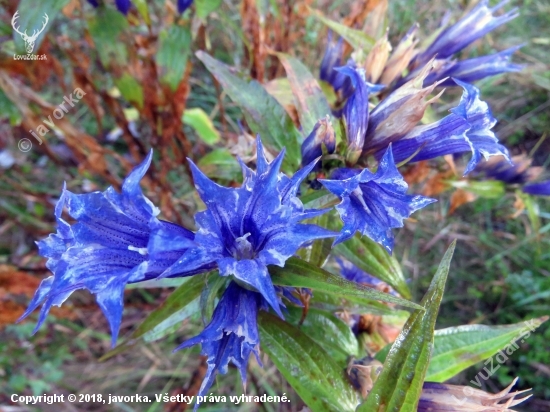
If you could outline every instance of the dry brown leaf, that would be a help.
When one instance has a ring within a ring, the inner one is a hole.
[[[451,215],[459,207],[467,203],[473,202],[476,198],[476,195],[470,192],[461,189],[457,189],[452,195],[450,201],[450,206],[448,214]]]

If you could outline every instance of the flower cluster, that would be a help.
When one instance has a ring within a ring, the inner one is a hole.
[[[200,344],[207,359],[208,369],[198,395],[206,394],[218,373],[226,373],[230,363],[237,367],[245,386],[248,360],[253,353],[259,362],[260,339],[257,318],[260,310],[272,311],[282,319],[285,308],[282,298],[299,305],[292,288],[274,285],[269,266],[284,267],[286,261],[318,240],[334,238],[333,246],[347,241],[358,234],[370,238],[391,254],[394,246],[393,228],[403,227],[403,220],[436,200],[407,193],[408,187],[398,169],[399,165],[459,153],[472,153],[464,174],[472,172],[483,159],[499,158],[498,171],[492,176],[523,179],[521,167],[511,165],[507,149],[500,144],[492,129],[496,122],[487,104],[480,97],[480,91],[470,81],[519,67],[508,62],[514,48],[489,56],[458,62],[451,60],[455,54],[489,31],[515,17],[515,10],[496,18],[493,14],[498,8],[489,9],[485,0],[458,22],[442,31],[424,51],[416,51],[416,25],[407,33],[392,54],[386,37],[379,40],[362,62],[353,57],[343,64],[343,42],[330,42],[321,65],[320,78],[335,87],[340,99],[333,112],[318,120],[301,145],[301,168],[290,177],[280,172],[286,149],[268,159],[259,136],[256,141],[255,170],[239,159],[244,181],[240,187],[224,187],[213,181],[189,159],[195,187],[206,208],[194,214],[196,231],[158,219],[159,211],[142,192],[139,184],[151,164],[153,152],[125,178],[120,194],[111,187],[105,191],[79,195],[64,188],[55,209],[58,231],[38,243],[40,254],[48,259],[47,266],[53,274],[41,283],[22,319],[42,305],[36,329],[43,323],[52,305],[61,305],[75,290],[86,289],[94,295],[111,328],[113,347],[117,342],[123,310],[123,292],[127,284],[155,279],[185,277],[215,271],[227,281],[210,321],[198,335],[182,343],[176,350]],[[455,84],[464,90],[459,104],[440,120],[420,125],[426,110],[441,94],[431,97],[436,87]],[[339,203],[328,201],[325,208],[307,209],[298,196],[304,180],[310,182],[313,189],[324,190],[327,197],[338,197]],[[342,275],[355,282],[378,286],[379,281],[350,264],[341,262]],[[324,213],[339,214],[343,227],[337,233],[317,224]],[[524,186],[522,190],[548,194],[548,181]],[[127,15],[132,2],[115,0],[118,10]],[[183,13],[193,1],[178,1],[178,10]],[[63,216],[64,210],[77,222],[71,225]],[[337,145],[340,129],[345,137]],[[371,97],[379,98],[371,108]],[[97,8],[98,1],[89,1]]]
[[[468,83],[502,73],[520,71],[523,66],[511,62],[511,55],[522,46],[517,46],[489,55],[463,60],[455,59],[458,53],[491,31],[515,18],[519,15],[515,8],[499,16],[494,15],[508,2],[506,0],[491,8],[488,5],[488,0],[482,0],[453,25],[448,24],[449,16],[447,15],[431,42],[422,50],[415,48],[418,44],[417,36],[418,24],[413,25],[393,50],[386,36],[379,39],[367,55],[361,50],[356,50],[347,61],[346,66],[362,68],[366,71],[366,79],[370,82],[378,82],[392,90],[415,78],[428,62],[433,61],[434,70],[423,80],[425,86],[437,83],[441,86],[456,86],[455,79]],[[335,69],[343,63],[343,48],[341,39],[334,45],[330,34],[327,48],[321,64],[320,78],[332,85],[336,92],[342,92],[345,98],[350,85]],[[401,76],[406,69],[407,75]]]
[[[42,304],[36,331],[44,321],[52,305],[61,305],[75,290],[86,289],[94,294],[111,327],[113,347],[118,337],[123,307],[123,292],[126,284],[168,277],[185,277],[217,269],[220,275],[233,279],[215,309],[211,322],[200,335],[185,342],[178,350],[200,343],[204,354],[208,357],[208,370],[199,395],[205,394],[211,385],[217,371],[225,374],[229,361],[238,367],[245,383],[247,362],[251,353],[258,355],[259,339],[256,320],[258,310],[270,308],[282,318],[281,296],[287,297],[289,291],[283,288],[276,289],[271,280],[267,265],[284,266],[286,260],[314,240],[333,237],[337,234],[317,225],[300,223],[324,213],[329,210],[305,209],[297,195],[300,184],[318,162],[316,158],[290,178],[279,172],[284,156],[284,150],[270,163],[266,158],[260,138],[257,138],[256,171],[241,163],[244,181],[240,188],[223,187],[210,180],[190,161],[196,188],[207,209],[195,215],[197,231],[192,232],[178,225],[160,220],[156,217],[160,211],[143,195],[139,185],[151,162],[152,153],[126,178],[120,194],[111,187],[104,192],[76,195],[64,189],[55,209],[59,232],[38,243],[40,254],[48,258],[47,266],[54,274],[42,282],[21,320]],[[64,207],[77,224],[71,225],[62,217]]]

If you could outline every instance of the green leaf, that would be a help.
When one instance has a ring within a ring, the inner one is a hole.
[[[220,139],[220,134],[215,128],[211,120],[202,108],[193,108],[184,110],[183,118],[183,122],[188,125],[192,127],[197,133],[200,138],[206,143],[210,145],[217,143]]]
[[[14,126],[20,123],[21,119],[21,114],[14,103],[9,99],[2,89],[0,89],[0,119],[8,119],[10,124],[10,125]]]
[[[312,15],[343,38],[356,50],[363,50],[364,53],[368,53],[375,44],[375,40],[364,32],[354,29],[326,18],[320,11],[309,9],[312,11]]]
[[[128,27],[128,23],[127,18],[117,11],[110,8],[103,7],[99,7],[94,14],[92,14],[88,21],[89,32],[95,44],[95,49],[98,53],[102,64],[106,67],[110,66],[112,62],[121,66],[125,66],[128,60],[126,45],[118,38]]]
[[[160,45],[156,57],[156,63],[162,70],[161,82],[169,86],[172,91],[176,90],[184,76],[190,51],[192,39],[190,30],[186,27],[177,25],[173,25],[166,29],[160,31],[159,36]]]
[[[496,354],[502,349],[507,348],[495,357],[502,364],[517,347],[515,341],[523,339],[529,333],[546,321],[549,317],[541,317],[525,322],[509,325],[497,326],[475,325],[464,325],[435,331],[434,348],[426,377],[426,381],[439,382],[446,381],[467,368]]]
[[[220,7],[221,8],[222,0],[195,0],[194,3],[195,5],[196,15],[200,18],[204,20],[209,14]]]
[[[285,69],[295,100],[302,130],[305,136],[309,135],[318,120],[323,119],[327,116],[332,117],[332,112],[327,100],[319,84],[308,68],[295,58],[283,53],[275,53],[278,57]]]
[[[337,364],[321,346],[299,329],[266,312],[262,311],[259,316],[260,335],[262,348],[268,355],[281,373],[307,405],[314,412],[345,411],[354,412],[357,403],[356,394],[345,377],[343,368]]]
[[[260,134],[263,142],[268,149],[276,153],[286,147],[286,154],[283,164],[283,170],[293,173],[297,170],[301,162],[300,147],[300,133],[283,107],[257,81],[247,81],[234,74],[234,70],[228,66],[218,61],[202,51],[198,51],[196,55],[205,65],[208,70],[214,75],[230,98],[238,104],[243,111],[246,120],[253,133]]]
[[[181,315],[183,313],[189,316],[189,311],[186,311],[186,307],[194,301],[200,296],[202,289],[208,276],[217,275],[213,273],[198,275],[188,278],[188,280],[172,292],[164,302],[159,307],[149,314],[145,320],[135,329],[131,335],[129,340],[118,346],[101,357],[99,361],[104,361],[118,354],[135,345],[139,339],[149,332],[154,331],[151,336],[157,335],[162,332],[163,328],[157,328],[161,323],[171,318],[172,320],[176,319],[180,316],[179,322],[182,320]],[[164,325],[167,329],[174,324],[168,321]]]
[[[142,109],[144,100],[143,89],[137,80],[128,73],[124,73],[120,78],[114,80],[116,86],[119,90],[121,94],[128,102],[132,103]]]
[[[366,236],[361,236],[357,234],[352,238],[338,245],[333,249],[337,254],[341,255],[362,270],[389,284],[403,297],[410,299],[411,294],[399,264],[394,256],[390,255],[383,247]],[[334,224],[330,229],[337,230],[339,226],[333,226],[340,224],[337,219],[333,219]]]
[[[463,189],[484,198],[501,198],[505,193],[505,186],[504,182],[495,180],[488,180],[486,181],[456,181],[451,183],[452,186]]]
[[[166,318],[150,330],[143,334],[142,338],[146,342],[152,342],[160,339],[167,335],[176,331],[181,326],[181,322],[199,311],[199,299],[195,299],[183,308],[175,312]]]
[[[204,324],[207,324],[213,313],[216,300],[218,298],[218,294],[221,289],[225,289],[226,284],[231,280],[226,277],[220,276],[212,276],[207,279],[207,281],[202,290],[200,298],[200,308],[202,319]]]
[[[146,0],[134,0],[132,1],[136,8],[143,18],[146,24],[150,26],[151,22],[148,9]]]
[[[16,20],[16,25],[21,32],[31,34],[35,31],[39,31],[42,27],[45,20],[44,14],[48,14],[48,22],[35,41],[33,53],[36,53],[49,30],[53,27],[54,21],[60,11],[70,0],[42,0],[38,2],[31,0],[21,0],[16,8],[19,12],[18,17]],[[13,30],[13,37],[18,53],[27,54],[25,47],[25,42],[20,34]]]
[[[239,164],[233,155],[225,148],[220,148],[214,150],[201,158],[198,162],[198,165],[207,176],[216,178],[236,181],[240,181],[242,178],[241,169]]]
[[[273,284],[277,285],[309,288],[315,290],[319,290],[331,294],[339,296],[351,301],[361,302],[366,301],[370,303],[375,300],[392,303],[411,308],[423,310],[421,306],[409,301],[365,286],[354,282],[351,282],[338,275],[336,275],[317,267],[301,259],[293,258],[287,260],[283,268],[276,266],[270,266],[269,269]]]
[[[315,241],[310,249],[304,249],[307,253],[307,261],[316,266],[322,267],[327,259],[331,251],[332,245],[334,239],[330,238],[326,238],[324,239],[320,239]],[[326,228],[328,226],[328,222],[330,218],[334,218],[332,211],[319,216],[314,219],[314,223],[319,226]]]
[[[304,333],[320,345],[323,349],[327,351],[331,358],[337,362],[344,365],[350,356],[357,357],[359,351],[357,339],[348,325],[342,320],[329,311],[313,308],[309,308],[305,319],[301,325],[297,325],[302,316],[302,308],[294,307],[288,307],[288,313],[285,314],[286,321],[295,325]]]
[[[387,356],[383,369],[364,403],[356,411],[361,412],[385,412],[416,411],[433,346],[434,328],[448,273],[451,259],[456,245],[456,240],[451,245],[445,254],[427,292],[421,302],[426,311],[415,311],[410,316]]]

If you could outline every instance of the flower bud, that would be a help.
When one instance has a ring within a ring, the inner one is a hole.
[[[376,42],[374,46],[366,58],[364,65],[366,74],[366,78],[369,82],[376,83],[381,76],[388,60],[391,49],[391,45],[388,40],[387,34]]]
[[[323,154],[323,144],[326,148],[327,153],[334,153],[336,145],[335,133],[329,115],[324,119],[319,119],[311,132],[302,144],[301,148],[302,158],[302,165],[305,166]]]

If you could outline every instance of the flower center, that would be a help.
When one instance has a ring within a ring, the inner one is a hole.
[[[235,239],[235,243],[236,247],[234,253],[234,257],[239,260],[246,259],[253,259],[255,254],[252,244],[246,239],[251,236],[250,232],[240,237]]]

